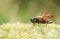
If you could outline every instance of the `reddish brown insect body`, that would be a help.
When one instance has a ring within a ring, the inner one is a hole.
[[[44,23],[42,24],[46,23],[50,23],[49,24],[54,22],[48,20],[54,17],[54,16],[46,13],[48,12],[45,11],[45,7],[42,13],[44,13],[39,17],[35,17],[32,19],[31,20],[32,23]]]

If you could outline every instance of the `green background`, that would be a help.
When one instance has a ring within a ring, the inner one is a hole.
[[[55,16],[54,20],[53,18],[54,22],[55,22],[59,24],[60,22],[59,23],[60,19],[60,0],[0,0],[0,23],[13,22],[17,22],[30,23],[30,18],[37,16],[39,16],[41,13],[43,7],[47,10],[49,14],[51,14]]]

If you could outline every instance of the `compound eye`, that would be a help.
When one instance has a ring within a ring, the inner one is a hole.
[[[36,18],[34,18],[33,20],[35,23],[36,19]]]

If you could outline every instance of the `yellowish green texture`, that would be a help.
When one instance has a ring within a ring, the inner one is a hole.
[[[19,23],[8,23],[0,25],[0,39],[60,39],[60,25],[54,24],[46,24],[48,25],[44,24],[37,24],[34,26],[31,24],[25,24],[21,23],[17,22]]]

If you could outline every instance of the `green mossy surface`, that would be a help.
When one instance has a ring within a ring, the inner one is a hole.
[[[34,27],[32,24],[28,24],[18,23],[8,23],[0,25],[0,39],[60,39],[60,25],[54,24],[46,24],[48,25],[44,24],[36,24]]]

